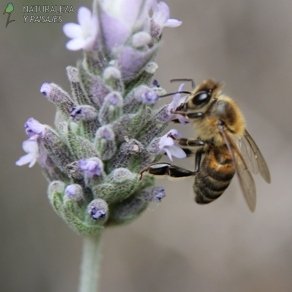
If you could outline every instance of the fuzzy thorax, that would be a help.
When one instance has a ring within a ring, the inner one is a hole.
[[[244,134],[245,128],[245,120],[243,115],[238,106],[233,99],[227,96],[220,95],[216,100],[204,118],[196,120],[194,120],[194,127],[195,127],[199,137],[204,141],[208,141],[212,140],[215,145],[222,145],[224,142],[221,136],[218,126],[219,122],[223,122],[228,131],[239,140]]]

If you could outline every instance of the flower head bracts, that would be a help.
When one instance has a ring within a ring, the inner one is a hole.
[[[15,163],[20,166],[27,164],[31,167],[38,162],[50,182],[48,194],[51,205],[58,214],[74,230],[83,235],[96,235],[104,225],[119,224],[133,220],[153,201],[160,201],[165,195],[164,188],[153,188],[154,179],[146,175],[140,180],[139,172],[165,154],[170,158],[184,158],[186,153],[175,143],[179,133],[174,129],[165,134],[165,130],[170,120],[183,118],[173,113],[183,98],[179,94],[174,96],[172,102],[158,110],[154,109],[160,96],[167,92],[152,78],[158,66],[153,60],[159,45],[163,28],[168,26],[175,27],[180,23],[169,18],[169,8],[164,2],[153,0],[94,0],[94,13],[83,7],[78,10],[78,24],[65,24],[64,33],[71,39],[67,44],[67,48],[73,50],[85,50],[84,59],[78,62],[76,67],[70,66],[66,68],[71,92],[67,92],[54,83],[46,82],[42,85],[40,91],[56,108],[55,129],[43,124],[32,118],[25,123],[25,131],[29,139],[23,142],[23,150],[27,153]],[[161,112],[167,118],[161,119]]]

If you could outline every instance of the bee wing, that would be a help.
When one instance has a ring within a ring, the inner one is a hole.
[[[242,137],[238,142],[237,144],[241,153],[244,158],[249,170],[254,174],[258,174],[259,172],[258,166],[256,161],[255,156],[246,138]]]
[[[256,188],[254,180],[250,172],[246,163],[237,146],[229,135],[222,126],[219,129],[221,133],[226,145],[228,149],[231,154],[235,168],[244,197],[249,208],[251,212],[255,212],[256,202]]]
[[[271,178],[268,166],[260,150],[255,142],[252,137],[246,129],[245,131],[243,141],[248,151],[247,152],[247,158],[251,161],[253,166],[252,168],[255,172],[255,173],[259,172],[263,178],[267,183],[271,183]]]

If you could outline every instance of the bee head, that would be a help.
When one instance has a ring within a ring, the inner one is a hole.
[[[220,92],[221,87],[223,87],[219,83],[212,80],[207,80],[205,81],[204,81],[196,87],[188,98],[185,104],[184,104],[180,106],[185,108],[183,109],[194,110],[201,109],[208,105]]]

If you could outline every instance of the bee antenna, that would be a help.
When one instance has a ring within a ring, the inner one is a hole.
[[[188,91],[178,91],[176,92],[169,93],[162,95],[158,96],[161,97],[165,97],[177,94],[186,94],[190,95],[192,93]]]
[[[184,81],[191,82],[192,89],[196,88],[195,87],[195,83],[193,79],[189,78],[174,78],[176,79],[172,79],[170,80],[171,84],[173,82],[182,82]]]

